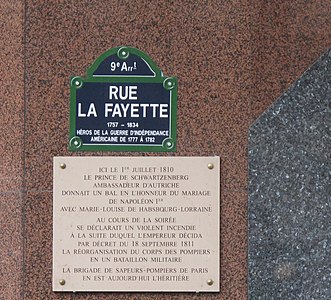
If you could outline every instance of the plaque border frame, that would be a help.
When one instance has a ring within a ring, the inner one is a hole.
[[[221,176],[221,165],[222,165],[220,156],[214,156],[159,156],[153,157],[135,156],[130,158],[144,159],[155,158],[171,159],[172,158],[178,159],[195,158],[201,159],[202,158],[211,158],[217,160],[216,169],[213,163],[206,164],[206,168],[211,170],[215,168],[218,173],[218,183],[217,187],[218,195],[218,207],[217,214],[218,234],[216,238],[218,246],[217,245],[218,255],[215,256],[218,262],[217,275],[216,277],[207,277],[205,282],[211,289],[202,288],[202,286],[191,289],[184,290],[180,289],[170,289],[165,291],[165,293],[181,293],[185,294],[196,293],[220,293],[222,284],[221,275],[222,266],[221,257],[221,232],[222,228],[221,219]],[[52,234],[53,233],[52,239],[53,243],[52,252],[52,291],[58,293],[66,292],[97,293],[101,292],[102,293],[164,293],[159,289],[154,289],[138,290],[134,289],[130,290],[117,289],[113,290],[97,289],[91,289],[87,290],[81,289],[67,289],[65,286],[66,280],[64,279],[62,284],[60,279],[59,285],[63,286],[63,290],[55,287],[55,256],[54,223],[56,225],[54,209],[54,199],[55,187],[54,183],[55,175],[55,168],[62,169],[66,169],[70,164],[67,160],[71,160],[76,158],[81,159],[87,158],[92,159],[99,158],[106,159],[104,158],[113,159],[127,159],[127,156],[113,156],[109,157],[101,156],[55,156],[53,159],[53,226]],[[213,287],[214,281],[216,278],[216,288]]]

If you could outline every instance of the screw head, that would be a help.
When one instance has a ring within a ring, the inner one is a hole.
[[[207,284],[210,286],[214,284],[214,281],[212,279],[208,279],[210,280],[207,280]]]
[[[72,86],[77,87],[75,88],[80,88],[83,84],[83,80],[82,78],[77,76],[77,77],[72,78],[70,84]]]
[[[127,59],[129,57],[130,53],[129,49],[126,47],[120,47],[122,48],[118,49],[117,56],[121,59]]]
[[[60,166],[61,169],[65,169],[66,168],[66,164],[65,163],[61,163]]]
[[[64,284],[65,286],[65,282],[66,283],[64,279],[60,279],[59,282],[59,284],[63,286]]]
[[[69,142],[70,147],[71,147],[77,150],[78,149],[82,146],[82,141],[80,137],[76,136],[75,136],[71,138]]]
[[[207,167],[209,168],[207,169],[213,169],[214,168],[214,164],[212,163],[208,163]]]
[[[163,81],[163,85],[166,90],[171,90],[175,87],[176,83],[175,79],[171,77],[168,78],[167,78]]]

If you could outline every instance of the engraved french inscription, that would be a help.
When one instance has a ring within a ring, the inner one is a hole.
[[[220,231],[220,157],[54,157],[53,209],[53,291],[151,291],[212,292],[219,291],[220,281],[219,241]]]

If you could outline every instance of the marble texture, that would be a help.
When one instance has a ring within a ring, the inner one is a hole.
[[[2,47],[0,64],[4,74],[1,79],[0,142],[0,186],[2,211],[0,225],[4,225],[1,258],[5,262],[6,274],[1,267],[0,278],[3,283],[11,271],[15,276],[14,281],[7,285],[0,285],[0,300],[81,299],[158,299],[198,299],[241,300],[247,299],[247,131],[251,123],[315,60],[330,46],[331,6],[328,1],[318,0],[314,1],[298,0],[294,2],[253,0],[203,1],[97,0],[32,0],[2,0],[0,4],[1,25],[2,33],[0,37]],[[147,53],[166,75],[177,76],[179,81],[177,135],[177,152],[161,155],[221,155],[221,220],[222,224],[221,265],[221,292],[213,294],[157,293],[53,293],[51,289],[52,183],[52,157],[58,155],[142,155],[146,156],[159,155],[155,153],[78,153],[72,153],[67,150],[69,123],[69,77],[82,74],[102,52],[120,45],[126,45],[138,48]],[[14,195],[15,201],[8,195]]]
[[[0,39],[0,67],[2,74],[0,78],[0,300],[21,300],[23,296],[23,283],[22,279],[23,273],[23,204],[24,195],[22,191],[23,183],[23,176],[24,128],[24,47],[22,42],[24,34],[23,28],[24,16],[24,8],[23,1],[0,1],[0,26],[1,30]]]
[[[29,191],[26,196],[25,203],[25,222],[26,230],[24,238],[25,238],[24,265],[24,299],[67,299],[72,299],[72,293],[56,293],[52,292],[52,221],[52,201],[49,200],[52,198],[52,193],[48,191],[43,191],[37,192],[33,191]]]
[[[24,125],[24,91],[23,87],[24,83],[24,67],[23,54],[24,48],[22,43],[23,35],[23,4],[18,0],[16,4],[10,1],[0,1],[1,32],[0,37],[1,50],[0,55],[0,69],[4,72],[0,79],[0,154],[0,192],[19,191],[22,185],[22,172],[23,174],[22,163]]]
[[[29,287],[26,291],[27,297],[33,299],[40,295],[46,298],[60,297],[61,293],[52,294],[49,288],[49,263],[52,254],[49,248],[49,241],[44,237],[52,232],[47,220],[44,227],[40,227],[51,206],[51,196],[47,196],[52,187],[52,156],[59,155],[159,155],[154,153],[113,153],[109,152],[93,153],[72,153],[67,150],[68,133],[69,93],[68,85],[70,76],[84,74],[87,67],[105,50],[120,45],[129,45],[140,49],[148,54],[166,75],[177,76],[180,82],[178,101],[178,147],[176,153],[165,153],[161,155],[190,156],[195,155],[220,155],[222,159],[222,187],[224,194],[228,188],[234,191],[226,199],[224,208],[227,214],[222,223],[231,224],[232,232],[241,233],[235,237],[230,231],[226,231],[226,239],[231,242],[222,246],[222,262],[227,268],[222,275],[222,293],[197,295],[177,293],[166,294],[160,293],[151,294],[85,293],[76,293],[71,297],[81,299],[184,299],[227,299],[235,296],[238,300],[247,298],[246,272],[247,220],[245,216],[245,193],[247,172],[246,161],[246,133],[249,123],[249,103],[246,98],[247,90],[239,89],[238,72],[246,72],[243,78],[249,77],[248,66],[244,64],[249,52],[242,58],[239,50],[249,47],[248,38],[239,31],[248,29],[242,23],[237,30],[238,40],[231,36],[227,31],[226,24],[222,23],[215,27],[211,26],[224,19],[233,25],[237,7],[243,13],[249,6],[241,7],[239,1],[234,7],[212,3],[201,10],[192,2],[175,3],[179,9],[174,9],[173,4],[165,2],[140,1],[138,5],[128,1],[120,2],[112,1],[112,5],[97,1],[91,1],[86,5],[79,5],[72,1],[53,1],[45,5],[40,5],[42,1],[28,1],[27,10],[28,25],[27,32],[27,84],[28,104],[26,112],[27,139],[26,162],[26,182],[29,193],[45,192],[44,197],[50,197],[41,201],[29,196],[29,202],[34,203],[34,209],[26,211],[33,222],[27,223],[27,233],[33,232],[33,225],[42,228],[36,237],[30,233],[26,243],[26,283]],[[224,49],[214,49],[210,47],[207,53],[202,53],[207,37],[216,33],[212,43],[218,42],[224,35],[230,44]],[[40,287],[33,282],[33,278],[41,275],[40,270],[47,271],[46,281]],[[202,35],[194,35],[196,24],[200,19],[205,21],[200,23]],[[242,69],[234,71],[238,58],[242,64]],[[44,253],[45,257],[38,262],[32,254],[39,255]],[[235,198],[240,211],[230,208]],[[43,241],[44,247],[37,246],[36,240]],[[38,211],[36,202],[43,204]],[[85,17],[74,19],[77,14]],[[222,66],[218,65],[222,56]],[[237,219],[239,213],[243,218]],[[203,60],[206,54],[209,59]],[[40,18],[47,15],[47,19]],[[224,86],[221,91],[219,85]],[[97,12],[98,17],[92,12]]]
[[[22,229],[23,231],[22,222],[22,197],[21,193],[0,193],[0,270],[0,277],[1,281],[0,288],[0,300],[20,300],[23,294],[23,287],[22,276],[24,271],[23,268],[23,244]]]
[[[249,294],[251,299],[331,299],[331,275],[330,271],[331,259],[331,151],[331,48],[289,88],[251,127],[249,133],[249,268]]]

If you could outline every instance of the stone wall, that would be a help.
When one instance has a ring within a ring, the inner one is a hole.
[[[217,299],[239,300],[248,298],[247,275],[247,181],[247,135],[250,124],[302,74],[331,44],[330,26],[331,4],[327,1],[261,1],[170,1],[84,0],[18,1],[2,0],[0,6],[2,32],[0,36],[2,47],[0,63],[3,74],[1,79],[0,142],[0,235],[1,271],[0,300],[31,299]],[[158,293],[54,293],[51,288],[52,258],[52,160],[54,156],[91,155],[142,155],[142,153],[72,153],[67,150],[69,123],[69,78],[73,75],[83,75],[90,64],[105,50],[122,45],[135,47],[148,54],[165,74],[178,77],[179,85],[178,93],[177,152],[173,155],[184,156],[220,155],[221,162],[221,292],[216,294]]]

